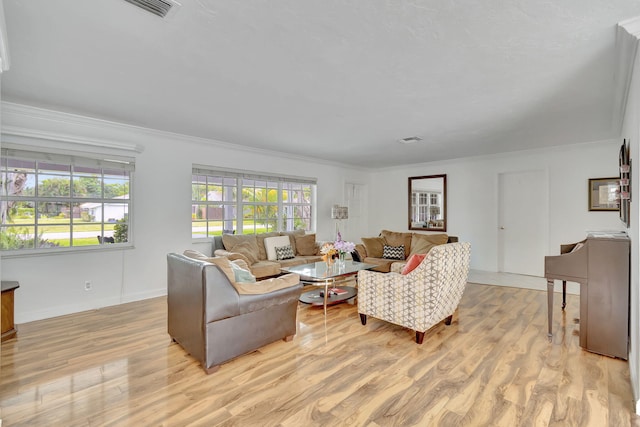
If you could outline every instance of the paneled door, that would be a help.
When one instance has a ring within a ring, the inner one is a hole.
[[[500,272],[537,276],[543,277],[544,273],[544,258],[548,244],[548,183],[546,170],[534,170],[530,171],[501,173],[498,177],[498,195],[499,199],[498,222],[498,267]]]

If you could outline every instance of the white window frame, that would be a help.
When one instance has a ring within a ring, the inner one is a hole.
[[[36,247],[19,249],[0,249],[1,257],[7,257],[31,255],[58,254],[73,252],[84,252],[108,249],[120,249],[133,247],[133,185],[135,165],[135,159],[127,156],[122,156],[89,152],[61,150],[55,148],[47,149],[37,146],[24,146],[20,144],[4,143],[0,153],[0,175],[3,179],[0,200],[3,205],[12,202],[33,202],[36,210],[39,203],[47,202],[58,203],[68,203],[71,207],[75,204],[95,203],[103,205],[113,203],[115,199],[104,197],[104,187],[106,178],[105,171],[114,171],[127,172],[129,185],[128,198],[122,198],[124,207],[126,209],[127,241],[111,244],[101,243],[97,236],[105,237],[105,224],[114,224],[104,217],[104,210],[102,210],[101,219],[94,222],[100,224],[100,229],[93,238],[96,244],[73,246],[74,234],[74,227],[80,225],[74,215],[70,215],[68,222],[69,230],[69,246]],[[61,197],[46,197],[38,195],[38,176],[40,169],[38,165],[43,163],[53,163],[70,167],[70,195]],[[6,187],[5,177],[12,171],[4,166],[11,160],[22,160],[36,163],[34,175],[34,195],[20,195],[10,194]],[[100,184],[102,188],[101,197],[76,197],[73,193],[73,178],[75,169],[84,167],[100,169]],[[44,227],[36,214],[33,223],[24,224],[25,227],[33,227],[35,236],[39,236],[39,228]],[[6,224],[1,224],[3,233]],[[7,222],[7,229],[12,226]]]
[[[218,230],[210,231],[210,222],[223,222],[223,230],[240,234],[255,234],[255,228],[245,230],[244,223],[244,208],[248,206],[266,206],[277,207],[277,212],[274,229],[267,231],[291,231],[291,224],[284,224],[284,211],[294,206],[309,208],[309,228],[306,232],[314,232],[316,225],[316,201],[317,179],[313,178],[270,174],[211,167],[200,165],[192,165],[192,198],[191,202],[192,222],[192,240],[197,241],[211,240],[214,235],[219,235]],[[194,176],[218,179],[235,179],[235,201],[223,200],[219,201],[201,200],[194,200]],[[277,190],[277,202],[266,202],[243,201],[241,196],[245,181],[263,181],[273,184],[277,184],[277,188],[271,187]],[[310,185],[311,197],[310,203],[293,203],[284,201],[283,196],[286,184],[293,184]],[[223,219],[212,220],[205,218],[194,218],[194,207],[201,206],[233,206],[235,210],[235,218],[226,218],[227,211],[223,210]],[[194,222],[205,222],[205,230],[202,236],[194,231]],[[234,224],[233,230],[229,229],[229,224]]]

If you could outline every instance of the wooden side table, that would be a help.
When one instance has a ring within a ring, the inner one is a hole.
[[[17,333],[14,322],[14,292],[19,286],[19,282],[15,281],[1,281],[1,337],[1,341],[3,342],[15,337]]]

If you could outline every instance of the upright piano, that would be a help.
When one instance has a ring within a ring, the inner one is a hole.
[[[575,243],[561,246],[560,255],[545,257],[545,277],[547,281],[548,303],[548,335],[552,338],[554,280],[560,280],[563,284],[563,297],[562,310],[566,305],[566,281],[576,282],[580,284],[580,346],[589,351],[626,360],[628,356],[629,334],[630,268],[630,239],[625,232],[593,232],[588,234],[585,240]]]

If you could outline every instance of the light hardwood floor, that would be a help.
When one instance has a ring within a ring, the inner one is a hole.
[[[627,362],[582,351],[578,344],[578,297],[570,295],[565,315],[560,311],[560,298],[556,298],[554,337],[551,344],[546,337],[546,294],[540,291],[485,285],[469,284],[451,326],[436,325],[425,336],[424,345],[416,345],[412,331],[372,318],[362,327],[354,305],[344,304],[329,308],[326,321],[321,310],[299,305],[297,334],[292,342],[279,341],[221,366],[220,371],[208,376],[166,333],[166,298],[159,298],[20,325],[18,338],[1,344],[0,403],[3,426],[153,426],[212,425],[239,426],[432,426],[519,426],[627,426],[640,424],[634,414]]]

